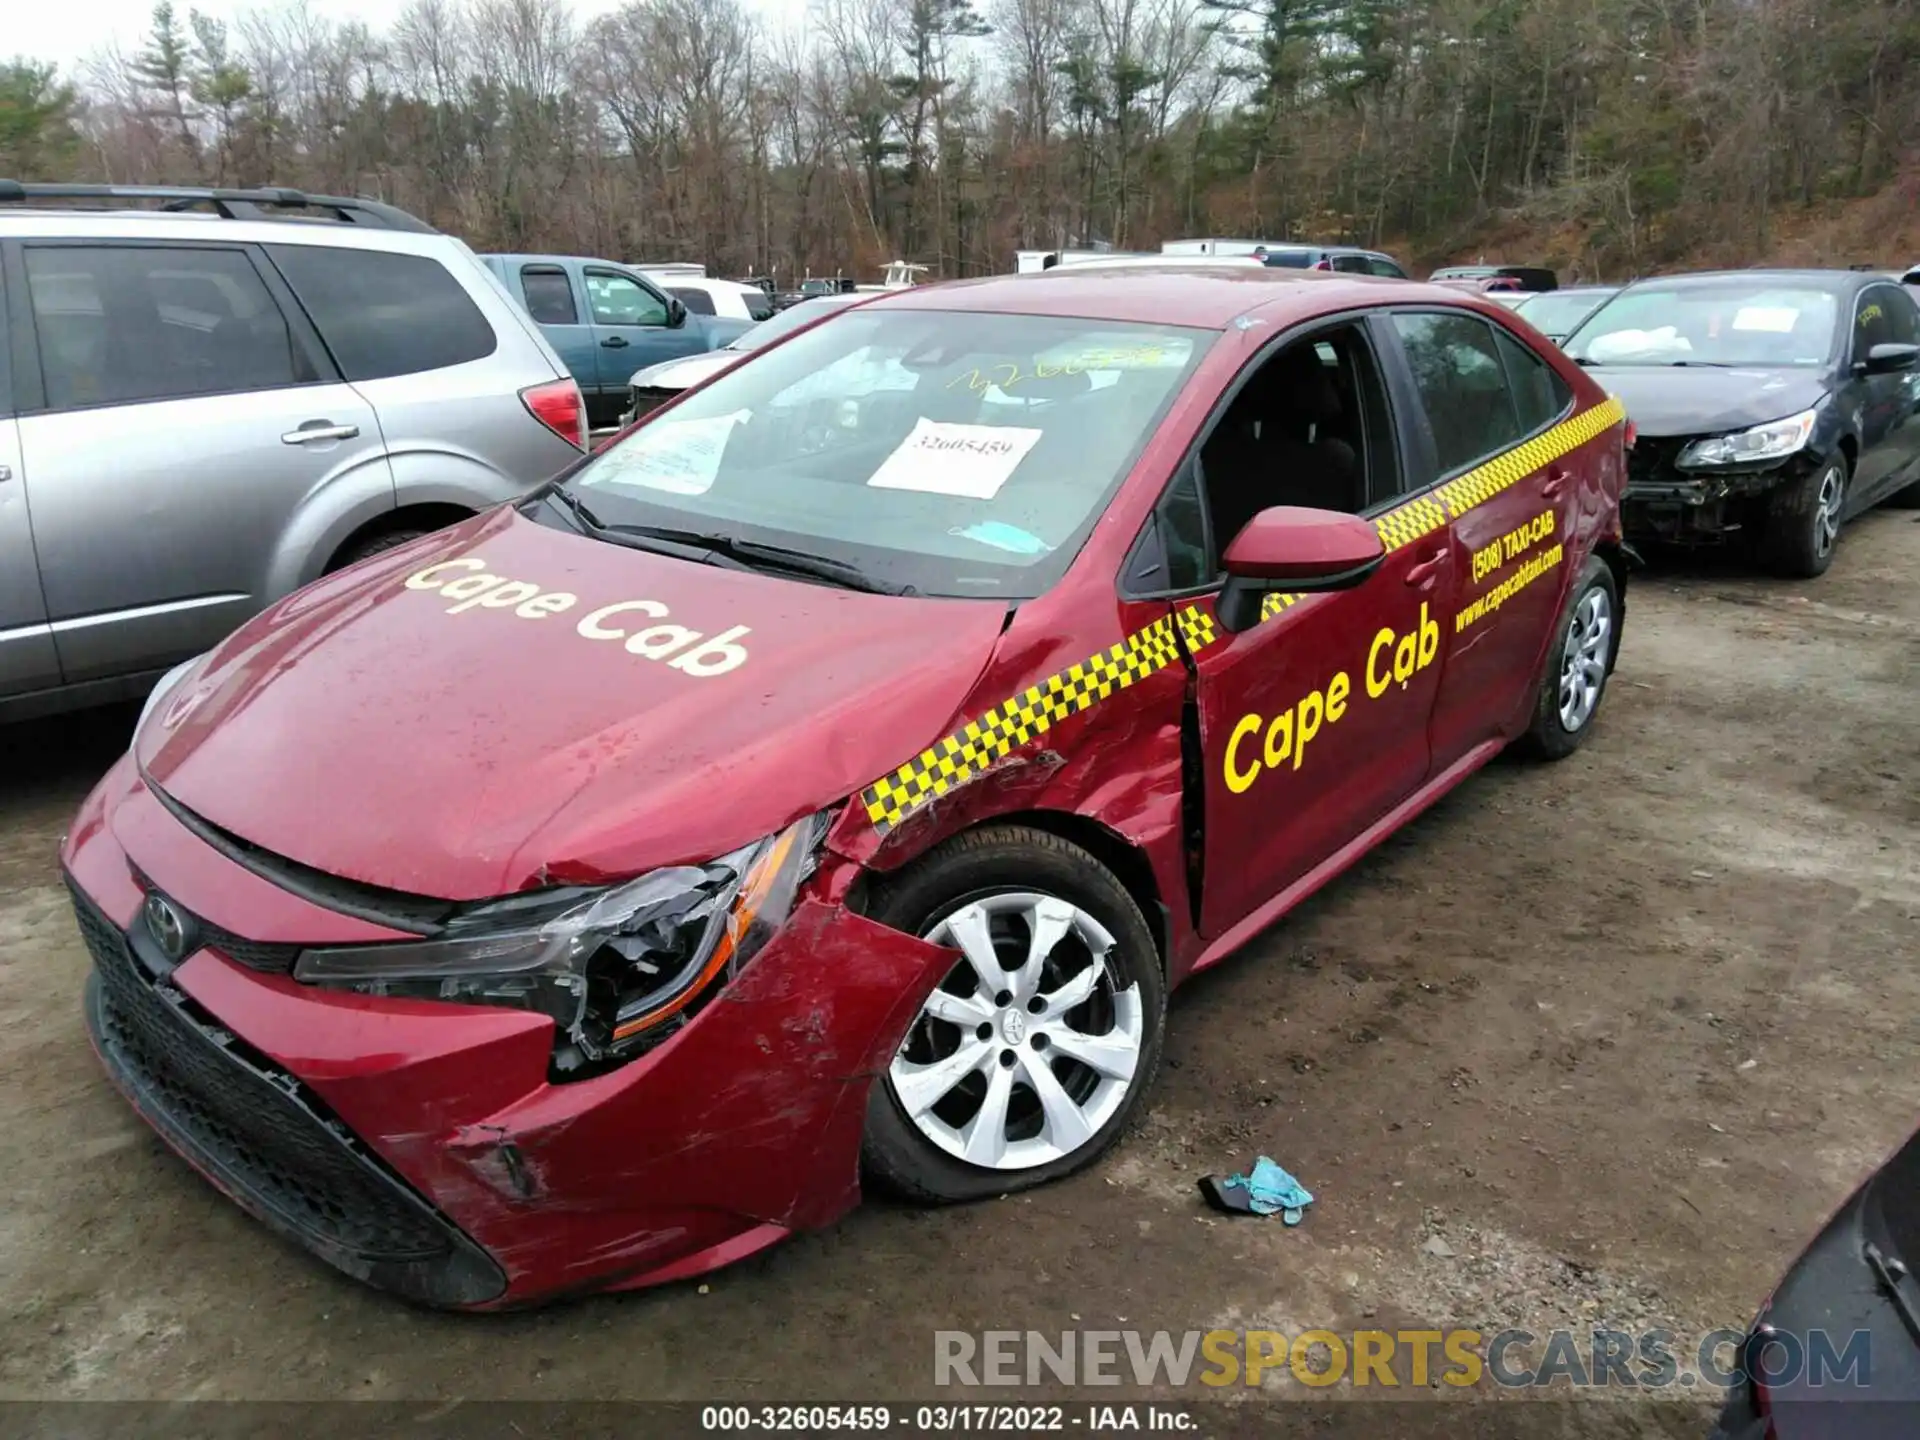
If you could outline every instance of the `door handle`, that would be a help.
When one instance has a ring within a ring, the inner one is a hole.
[[[12,471],[10,466],[4,464],[0,464],[0,483],[6,482],[12,480]]]
[[[603,339],[600,343],[604,348],[626,348],[630,343],[624,336],[614,335]]]
[[[1571,477],[1570,472],[1562,466],[1556,464],[1548,467],[1546,479],[1540,491],[1546,499],[1557,499],[1564,491]]]
[[[1424,590],[1431,589],[1438,571],[1447,558],[1447,550],[1441,549],[1410,567],[1404,577],[1406,585]]]
[[[336,425],[326,421],[311,421],[292,431],[284,433],[280,438],[283,444],[298,445],[314,442],[343,440],[359,437],[359,426],[351,424]]]

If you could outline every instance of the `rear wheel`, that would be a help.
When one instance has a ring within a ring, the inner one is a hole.
[[[926,997],[869,1102],[863,1160],[869,1177],[906,1198],[937,1203],[987,1198],[1057,1179],[1091,1162],[1116,1140],[1156,1071],[1163,1035],[1165,990],[1157,947],[1139,908],[1116,877],[1084,850],[1050,833],[997,825],[947,841],[876,897],[873,918],[960,952],[962,957]]]
[[[1561,759],[1582,745],[1597,715],[1617,650],[1620,615],[1619,592],[1611,569],[1599,556],[1591,556],[1570,596],[1538,693],[1534,717],[1522,741],[1524,749],[1540,759]]]
[[[400,546],[431,532],[424,528],[404,528],[385,532],[364,539],[344,548],[329,567],[329,572],[339,570]]]
[[[1849,475],[1845,456],[1837,454],[1815,470],[1771,494],[1762,537],[1762,552],[1772,567],[1781,574],[1797,578],[1812,578],[1825,572],[1831,564],[1838,537]]]

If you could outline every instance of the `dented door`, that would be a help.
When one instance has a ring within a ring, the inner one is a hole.
[[[1390,548],[1380,570],[1354,590],[1267,602],[1270,617],[1238,635],[1223,634],[1197,654],[1206,829],[1201,930],[1216,936],[1321,864],[1413,792],[1428,774],[1427,722],[1438,690],[1442,642],[1438,598],[1447,594],[1450,561],[1445,524]],[[1385,533],[1400,533],[1383,517]]]

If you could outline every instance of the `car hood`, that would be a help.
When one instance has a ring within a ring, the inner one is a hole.
[[[695,355],[664,361],[637,371],[630,377],[629,387],[680,391],[701,382],[745,358],[746,351],[714,350]]]
[[[1705,436],[1731,432],[1798,413],[1816,404],[1830,389],[1826,371],[1806,368],[1719,368],[1703,366],[1618,366],[1590,366],[1589,375],[1622,402],[1638,434],[1653,438]]]
[[[1006,613],[1002,603],[883,596],[682,561],[549,529],[505,508],[464,523],[297,592],[243,626],[154,708],[134,745],[143,773],[179,806],[265,852],[365,884],[452,900],[475,900],[550,884],[595,883],[719,855],[848,795],[943,734],[994,649]]]

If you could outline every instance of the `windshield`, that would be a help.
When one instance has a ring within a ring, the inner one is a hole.
[[[1518,311],[1533,325],[1547,335],[1567,335],[1609,297],[1603,293],[1540,293],[1519,302]]]
[[[588,461],[566,482],[604,526],[657,526],[783,547],[858,567],[863,576],[930,595],[1031,599],[1058,579],[1214,334],[1181,327],[1029,316],[861,307],[721,375]]]
[[[853,302],[856,297],[848,296],[843,302],[836,297],[825,297],[805,300],[752,326],[724,348],[730,351],[752,351],[779,339],[833,311]]]
[[[1835,342],[1837,299],[1825,290],[1761,280],[1732,279],[1716,282],[1636,286],[1617,295],[1579,326],[1564,348],[1573,359],[1589,363],[1631,365],[1814,366],[1826,363]],[[1527,318],[1539,323],[1530,309]]]

